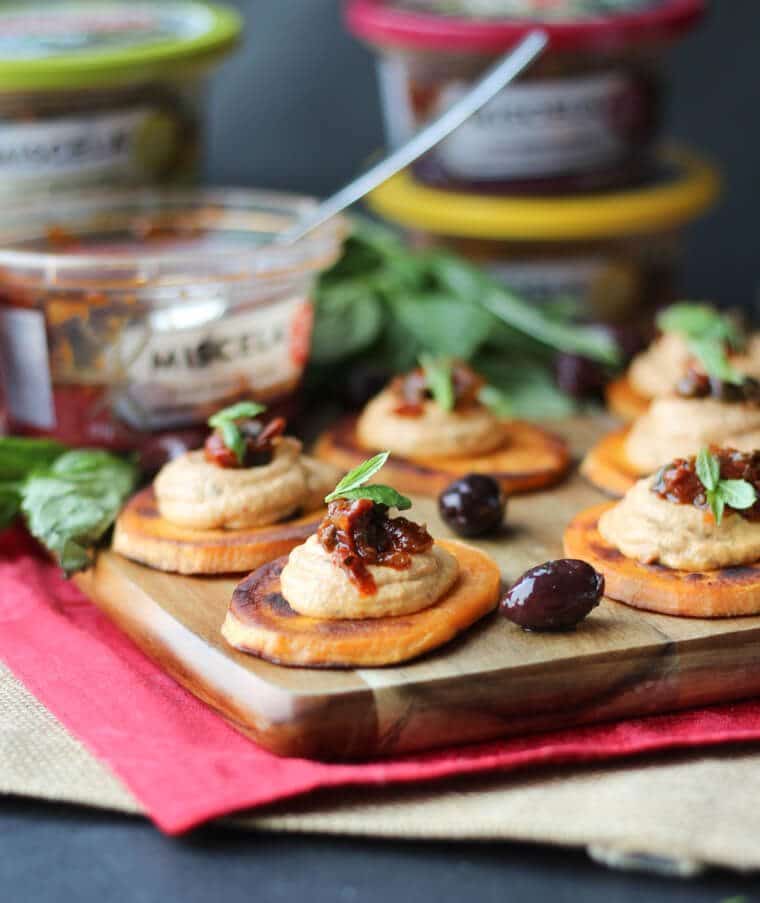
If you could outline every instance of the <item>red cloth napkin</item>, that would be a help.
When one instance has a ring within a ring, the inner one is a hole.
[[[219,716],[164,674],[45,558],[22,530],[10,530],[0,536],[0,658],[62,724],[122,779],[161,830],[175,835],[214,817],[296,796],[318,788],[425,781],[475,772],[505,771],[534,764],[603,760],[661,749],[760,739],[760,700],[555,732],[364,764],[333,764],[275,757],[235,731]]]

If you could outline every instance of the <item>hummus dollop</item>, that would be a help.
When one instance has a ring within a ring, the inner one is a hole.
[[[687,372],[695,360],[688,347],[687,340],[680,334],[672,332],[662,334],[645,350],[634,356],[628,370],[628,377],[633,389],[640,394],[648,398],[659,398],[672,395],[679,381]],[[760,377],[760,334],[755,333],[750,336],[742,353],[731,355],[731,363],[740,372],[755,378]]]
[[[635,421],[625,441],[626,456],[635,469],[642,474],[651,473],[672,457],[687,457],[695,454],[704,446],[732,447],[741,451],[751,451],[760,447],[760,405],[745,402],[741,403],[723,402],[713,398],[693,398],[670,397],[655,400],[647,412]]]
[[[268,463],[258,466],[239,468],[224,468],[208,461],[202,450],[188,452],[165,465],[155,479],[154,489],[160,514],[169,522],[192,529],[239,529],[270,525],[281,521],[300,511],[307,512],[323,507],[323,498],[333,487],[340,474],[334,467],[303,455],[301,442],[291,437],[279,437],[273,441],[271,457]]]
[[[647,564],[658,563],[670,568],[694,572],[750,564],[760,559],[760,523],[750,521],[734,513],[727,513],[719,526],[710,512],[690,504],[681,504],[664,499],[653,491],[656,475],[638,481],[620,502],[601,516],[598,527],[602,537],[624,555]]]
[[[432,399],[424,399],[416,416],[408,416],[398,413],[398,397],[389,387],[369,402],[360,417],[357,426],[357,437],[361,445],[368,449],[387,449],[393,453],[407,458],[422,457],[462,457],[486,454],[505,444],[507,437],[507,425],[482,404],[477,403],[451,411],[444,410]]]
[[[362,592],[346,571],[337,564],[332,556],[320,543],[316,536],[311,536],[306,542],[292,550],[281,575],[281,592],[292,609],[304,616],[327,619],[363,619],[410,614],[432,606],[451,588],[458,576],[459,567],[456,557],[435,543],[428,551],[412,555],[409,566],[403,569],[380,565],[369,565],[368,569],[376,585],[376,591],[369,595]]]

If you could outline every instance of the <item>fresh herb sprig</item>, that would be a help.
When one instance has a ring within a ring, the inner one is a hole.
[[[669,307],[658,315],[657,324],[661,331],[678,333],[686,339],[689,350],[699,360],[708,376],[735,384],[741,384],[746,377],[729,362],[728,350],[739,350],[743,343],[742,332],[734,318],[721,313],[709,304],[690,302],[680,302]]]
[[[221,434],[225,446],[234,453],[240,466],[244,463],[246,444],[236,420],[255,417],[266,411],[266,406],[252,401],[241,401],[217,412],[208,419],[208,425],[213,429],[217,429]]]
[[[699,452],[696,459],[696,473],[705,490],[706,499],[717,525],[721,524],[726,505],[739,511],[749,508],[757,501],[757,494],[753,485],[745,480],[737,479],[720,479],[720,459],[707,448],[702,448]]]
[[[428,353],[422,353],[419,357],[419,362],[424,374],[426,385],[437,405],[443,410],[449,412],[454,410],[456,400],[453,379],[453,365],[450,358],[436,357]]]
[[[324,498],[326,504],[341,498],[350,500],[365,499],[400,510],[408,510],[412,505],[411,500],[391,487],[380,484],[365,485],[385,464],[389,457],[389,451],[384,451],[363,462],[344,476],[338,483],[333,491]]]
[[[7,526],[18,514],[22,515],[30,532],[53,554],[68,575],[91,564],[93,548],[110,527],[124,502],[137,483],[138,471],[134,462],[100,450],[69,450],[64,446],[52,441],[9,437],[0,439],[0,526]]]
[[[490,383],[509,397],[514,416],[551,417],[574,410],[574,403],[557,388],[552,372],[555,351],[581,354],[610,367],[621,362],[618,346],[605,329],[575,323],[575,305],[537,305],[509,290],[497,279],[457,255],[441,250],[411,250],[392,230],[358,219],[340,260],[320,278],[317,288],[308,386],[317,398],[336,382],[336,367],[377,366],[399,374],[413,368],[421,353],[465,360],[481,373],[488,364],[494,375],[487,374]],[[505,361],[511,365],[490,367],[490,363]]]

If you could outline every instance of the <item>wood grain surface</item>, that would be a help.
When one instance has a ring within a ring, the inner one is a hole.
[[[175,678],[261,744],[279,754],[335,759],[381,756],[634,715],[668,711],[711,702],[746,697],[760,692],[760,617],[708,620],[676,618],[639,611],[606,599],[573,633],[529,634],[493,613],[447,646],[403,666],[355,670],[313,670],[277,666],[231,649],[219,633],[237,577],[180,577],[154,571],[104,551],[91,571],[77,578],[80,585],[110,617]],[[498,536],[477,544],[498,561],[507,584],[535,563],[562,556],[563,528],[579,510],[604,498],[576,475],[556,489],[509,500],[507,527]],[[578,456],[609,423],[586,420],[563,425]],[[411,514],[427,523],[435,536],[452,536],[438,517],[433,499],[417,498]]]

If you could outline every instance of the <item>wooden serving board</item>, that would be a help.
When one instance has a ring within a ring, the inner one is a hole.
[[[237,578],[196,578],[167,575],[133,563],[112,552],[103,552],[92,570],[78,578],[79,585],[141,648],[176,679],[262,745],[279,754],[328,759],[346,759],[393,754],[643,714],[671,711],[701,704],[738,699],[760,693],[760,617],[708,621],[649,614],[606,600],[574,632],[557,634],[526,633],[494,613],[448,646],[405,666],[347,671],[282,668],[228,648],[219,631]],[[509,500],[508,527],[499,537],[478,544],[499,561],[506,583],[534,564],[562,556],[561,537],[565,525],[577,511],[603,498],[576,476],[554,490]],[[416,499],[412,515],[427,522],[435,536],[451,536],[438,517],[434,499]],[[578,445],[588,444],[600,430],[587,422],[571,427]]]

